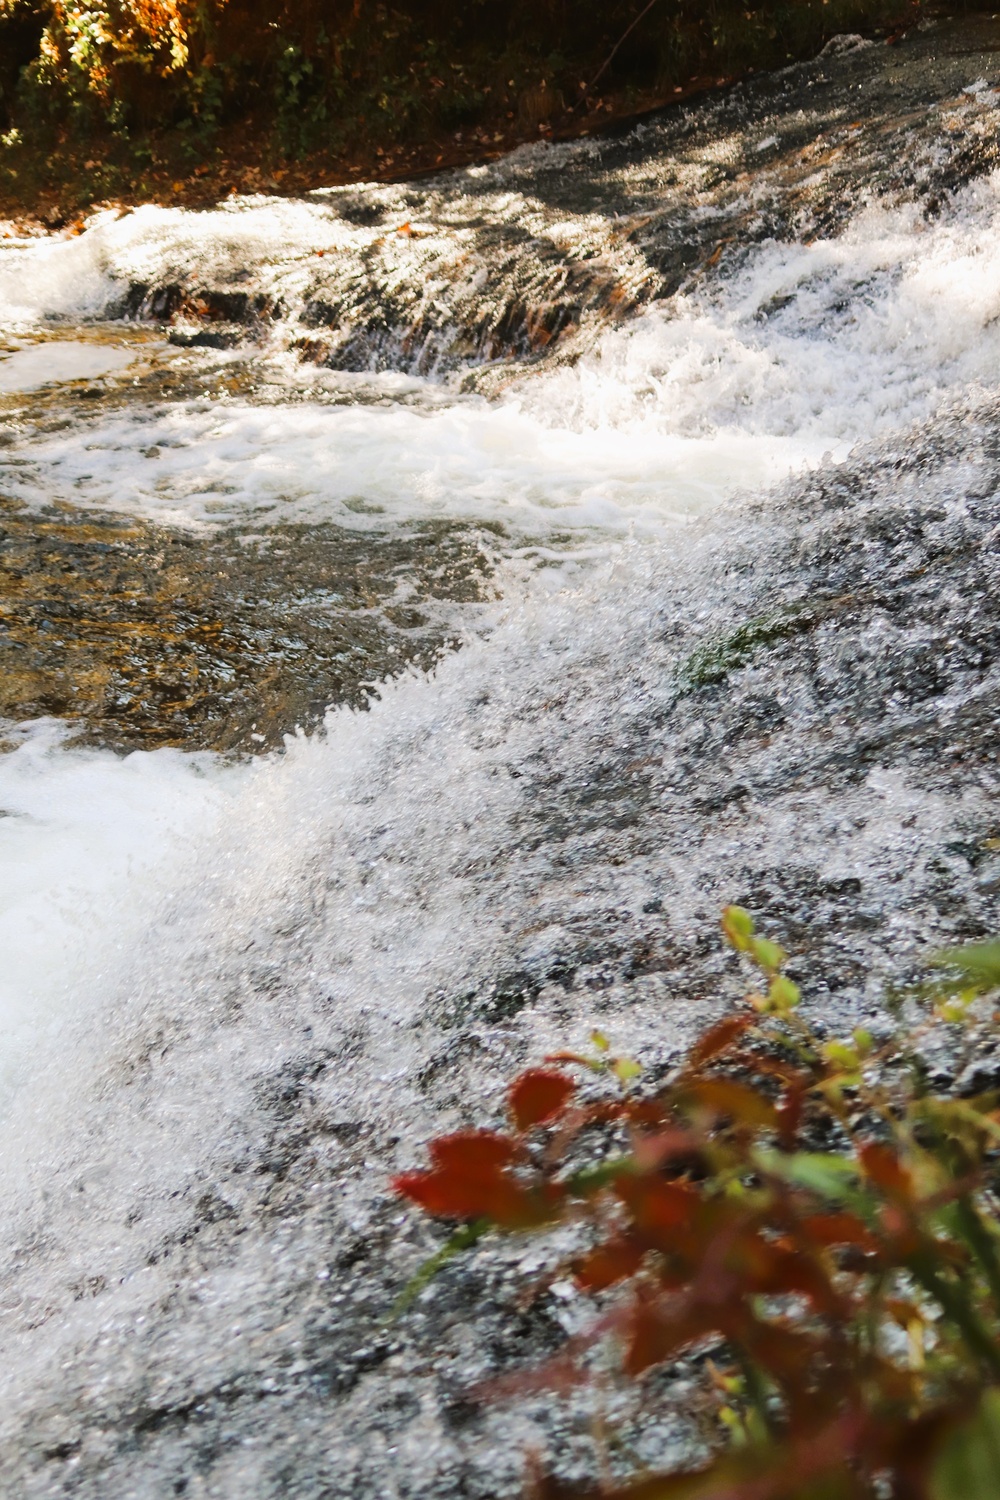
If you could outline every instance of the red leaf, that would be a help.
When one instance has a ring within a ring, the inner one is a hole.
[[[431,1158],[435,1165],[449,1172],[476,1174],[500,1169],[513,1163],[517,1154],[516,1144],[509,1137],[485,1130],[471,1130],[437,1138],[430,1143],[429,1149]]]
[[[700,1201],[698,1193],[686,1184],[667,1182],[655,1176],[623,1176],[615,1180],[614,1190],[631,1212],[637,1229],[663,1248],[668,1248],[678,1230],[688,1225],[698,1208]]]
[[[581,1259],[574,1268],[577,1281],[583,1288],[593,1291],[601,1290],[633,1275],[638,1271],[645,1254],[644,1249],[628,1239],[618,1239],[597,1247]]]
[[[534,1068],[523,1072],[511,1086],[508,1097],[510,1108],[517,1127],[523,1131],[550,1120],[561,1112],[575,1091],[576,1085],[566,1074],[552,1069]]]
[[[719,1332],[718,1320],[709,1309],[682,1306],[675,1310],[639,1301],[631,1311],[628,1343],[624,1363],[627,1373],[635,1376],[675,1355],[687,1346],[709,1334]]]
[[[635,1163],[641,1172],[654,1172],[669,1164],[692,1161],[700,1156],[702,1146],[698,1138],[689,1132],[678,1129],[669,1129],[652,1135],[640,1136],[635,1143],[633,1153]]]
[[[797,1292],[809,1299],[819,1311],[835,1319],[844,1319],[847,1315],[844,1301],[834,1286],[818,1258],[814,1259],[799,1249],[775,1245],[754,1235],[753,1248],[748,1257],[745,1273],[745,1293],[770,1293],[781,1295]]]
[[[392,1179],[392,1187],[397,1193],[408,1198],[433,1216],[471,1217],[475,1209],[470,1209],[460,1186],[456,1187],[443,1173],[419,1171],[398,1175]]]
[[[801,1222],[801,1231],[813,1244],[824,1247],[851,1246],[876,1255],[880,1248],[878,1241],[860,1219],[848,1212],[832,1212],[810,1216]]]
[[[811,1334],[754,1319],[747,1322],[742,1330],[743,1344],[753,1360],[787,1385],[794,1387],[796,1381],[804,1385],[811,1364],[824,1354],[824,1344]]]
[[[620,1102],[617,1107],[619,1115],[625,1117],[634,1127],[649,1130],[665,1127],[671,1119],[669,1110],[665,1109],[663,1103],[654,1099],[641,1099],[631,1098]]]
[[[757,1017],[743,1016],[734,1016],[725,1018],[711,1027],[691,1049],[688,1060],[691,1067],[696,1068],[723,1052],[754,1023]]]
[[[803,1084],[797,1083],[788,1088],[777,1110],[779,1138],[780,1144],[784,1150],[789,1151],[794,1147],[802,1117],[803,1109],[807,1090]]]
[[[433,1215],[465,1219],[485,1218],[506,1229],[533,1227],[554,1218],[566,1193],[556,1185],[535,1186],[521,1182],[507,1170],[518,1157],[517,1143],[508,1137],[485,1131],[468,1131],[434,1140],[429,1147],[433,1165],[432,1170],[405,1174],[394,1179],[394,1188]]]
[[[913,1193],[912,1182],[909,1172],[902,1166],[895,1152],[887,1146],[878,1144],[869,1144],[862,1147],[859,1154],[865,1174],[889,1197],[907,1203],[912,1202]]]
[[[488,1171],[476,1177],[440,1170],[402,1174],[393,1180],[393,1187],[432,1215],[466,1220],[487,1219],[498,1226],[509,1229],[526,1228],[545,1222],[557,1205],[558,1194],[535,1194],[504,1173]]]

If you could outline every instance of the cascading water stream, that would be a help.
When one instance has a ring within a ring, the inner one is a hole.
[[[203,666],[167,684],[156,714],[113,687],[125,669],[101,647],[106,594],[90,605],[87,667],[66,671],[59,707],[11,728],[0,766],[0,926],[7,962],[0,994],[0,1148],[7,1206],[1,1298],[10,1382],[3,1399],[9,1492],[33,1496],[481,1494],[516,1488],[524,1444],[551,1433],[551,1412],[460,1414],[460,1390],[503,1363],[504,1253],[483,1251],[469,1277],[430,1294],[398,1337],[381,1320],[425,1245],[384,1184],[430,1133],[494,1108],[502,1070],[599,1022],[626,1047],[668,1058],[729,982],[710,935],[721,902],[750,896],[782,925],[809,978],[822,950],[831,1014],[858,1015],[922,947],[995,920],[991,831],[993,660],[993,574],[1000,352],[1000,179],[983,164],[930,212],[957,118],[977,141],[996,128],[1000,97],[959,59],[913,136],[910,188],[876,192],[826,234],[750,234],[664,295],[649,242],[621,235],[604,204],[672,176],[708,246],[800,186],[771,127],[793,118],[781,99],[716,105],[628,142],[546,149],[430,187],[326,192],[307,202],[236,201],[208,215],[153,209],[97,217],[79,237],[7,244],[0,253],[5,525],[49,527],[45,570],[21,570],[66,641],[85,626],[59,605],[58,568],[79,583],[84,544],[122,573],[139,564],[203,601],[167,642],[240,637],[230,656],[212,656],[223,697],[278,577],[301,608],[268,628],[244,739],[226,738],[191,686]],[[304,625],[347,608],[370,632],[328,648],[337,671],[291,705],[266,708],[317,647]],[[155,623],[131,573],[114,588],[115,630],[136,654]],[[560,172],[597,205],[571,217],[546,184]],[[759,182],[712,178],[717,161],[761,160]],[[42,628],[20,649],[24,679],[46,672]],[[871,57],[859,51],[827,65],[846,90]],[[546,1317],[573,1320],[556,1298],[521,1335],[544,1348]],[[503,296],[488,254],[504,239]]]

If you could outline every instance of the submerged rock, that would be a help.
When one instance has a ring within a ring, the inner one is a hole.
[[[412,666],[428,669],[455,640],[456,606],[483,598],[495,538],[473,527],[432,524],[375,535],[329,526],[268,526],[249,534],[231,529],[187,532],[61,504],[39,513],[0,499],[0,717],[12,722],[47,716],[70,719],[85,740],[126,750],[178,744],[190,750],[261,751],[281,744],[284,734],[315,727],[332,706],[365,706],[379,681]]]

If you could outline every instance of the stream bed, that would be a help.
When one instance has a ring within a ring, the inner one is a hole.
[[[784,945],[818,1022],[878,1026],[885,987],[913,977],[928,949],[997,932],[1000,879],[997,737],[1000,608],[1000,22],[976,19],[921,29],[890,48],[840,38],[817,60],[646,119],[628,134],[522,149],[502,161],[415,183],[322,191],[301,200],[235,198],[206,213],[145,207],[98,214],[77,234],[0,239],[0,1150],[5,1209],[0,1237],[0,1487],[10,1496],[113,1500],[515,1496],[532,1447],[568,1479],[594,1477],[591,1397],[484,1403],[471,1393],[587,1320],[585,1301],[560,1282],[523,1307],[516,1290],[544,1250],[485,1243],[442,1275],[398,1321],[388,1315],[407,1279],[444,1236],[411,1215],[386,1187],[434,1133],[498,1118],[513,1070],[600,1027],[655,1070],[740,991],[717,931],[720,906],[738,900]],[[697,1449],[680,1365],[667,1420],[605,1412],[636,1459],[655,1466]]]

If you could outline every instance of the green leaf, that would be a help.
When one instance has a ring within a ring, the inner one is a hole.
[[[739,951],[748,951],[754,932],[754,922],[749,913],[739,906],[731,905],[724,909],[722,919],[723,932],[730,944]]]
[[[977,991],[981,993],[1000,987],[1000,939],[988,942],[968,945],[939,952],[932,957],[931,962],[934,966],[955,970]]]
[[[442,1247],[423,1262],[407,1283],[391,1308],[385,1322],[392,1323],[406,1311],[445,1265],[458,1254],[473,1245],[494,1227],[487,1219],[481,1219],[464,1226],[454,1233]]]
[[[952,1432],[945,1444],[934,1467],[930,1488],[931,1500],[995,1500],[1000,1493],[1000,1390],[992,1389],[986,1392],[973,1419]]]
[[[867,1058],[874,1049],[875,1043],[874,1036],[868,1029],[858,1027],[854,1030],[853,1035],[854,1042],[860,1057]]]
[[[801,991],[795,983],[782,975],[776,974],[771,983],[768,996],[768,1008],[771,1013],[784,1014],[798,1006],[801,999]]]
[[[821,1050],[825,1059],[834,1066],[852,1074],[858,1072],[860,1060],[856,1049],[840,1041],[831,1041],[824,1044]]]
[[[568,1193],[574,1197],[590,1197],[621,1178],[641,1174],[642,1170],[632,1154],[613,1157],[592,1167],[584,1168],[570,1176],[565,1183]]]
[[[955,1024],[967,1021],[969,1017],[969,1005],[976,995],[972,993],[959,997],[952,997],[940,1003],[936,1009],[937,1016],[946,1023]]]
[[[748,944],[748,950],[759,967],[769,974],[773,974],[780,969],[787,959],[787,954],[779,945],[767,939],[754,937]]]
[[[827,1153],[785,1153],[763,1149],[755,1152],[755,1159],[763,1170],[814,1193],[821,1198],[835,1202],[863,1203],[868,1207],[868,1197],[856,1186],[860,1176],[858,1164],[853,1160]]]
[[[994,1141],[1000,1140],[1000,1125],[993,1117],[993,1094],[985,1095],[985,1101],[978,1105],[975,1099],[959,1100],[935,1096],[926,1096],[915,1104],[913,1113],[931,1121],[940,1134],[962,1141],[974,1150],[984,1134],[992,1137]]]

